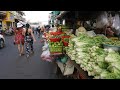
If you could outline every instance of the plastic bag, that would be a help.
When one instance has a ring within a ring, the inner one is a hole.
[[[117,13],[113,19],[113,22],[112,27],[116,29],[118,29],[120,22],[119,15]]]
[[[44,46],[42,48],[43,51],[47,50],[49,47],[47,43],[45,42],[44,41]]]
[[[50,55],[50,53],[48,49],[47,50],[42,52],[41,57],[42,58],[44,58],[48,55]]]
[[[113,19],[112,29],[113,27],[116,31],[118,35],[120,32],[120,19],[118,14],[117,13]]]
[[[52,59],[50,58],[42,58],[42,60],[52,62]]]
[[[96,26],[98,28],[102,28],[106,25],[109,25],[108,17],[107,12],[103,12],[97,19]]]
[[[80,33],[86,33],[88,31],[83,27],[78,27],[80,28],[76,29],[76,34],[78,37]]]
[[[43,34],[42,36],[43,40],[45,37]]]
[[[57,61],[58,66],[63,74],[64,76],[73,74],[74,70],[74,66],[71,62],[70,64],[70,61],[67,61],[66,64],[64,64],[58,61],[58,63]]]
[[[48,48],[45,52],[44,50],[42,54],[41,53],[41,58],[42,60],[52,62],[52,57],[50,56],[50,52]]]
[[[45,46],[44,46],[42,47],[42,51],[44,51],[48,48]]]
[[[62,73],[64,73],[64,68],[65,70],[64,64],[58,61],[56,62]]]
[[[87,35],[91,37],[97,36],[96,35],[94,31],[93,31],[87,31]]]
[[[64,72],[64,75],[69,75],[73,74],[74,70],[74,65],[68,65],[70,64],[66,65]]]

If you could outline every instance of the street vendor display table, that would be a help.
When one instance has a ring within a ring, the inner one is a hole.
[[[68,56],[68,59],[70,61],[70,63],[72,63],[74,65],[74,68],[76,69],[78,74],[77,74],[78,76],[76,76],[77,77],[77,79],[92,79],[93,77],[89,77],[87,72],[81,69],[81,67],[74,61],[70,59],[70,57],[67,54],[64,54]],[[61,77],[68,77],[68,76],[73,77],[74,76],[74,73],[72,75],[66,75],[66,76],[62,75],[62,71],[60,70],[60,67],[58,66],[58,63],[56,61],[53,62],[56,64],[57,67],[57,70],[56,73],[59,76],[61,75]],[[56,54],[51,54],[51,56],[60,57],[61,55],[63,55],[63,53],[56,53]],[[65,64],[64,64],[65,65]],[[74,78],[73,79],[74,79]],[[75,79],[76,79],[76,78]]]
[[[88,72],[86,72],[82,69],[81,69],[80,65],[78,65],[75,61],[71,60],[71,58],[66,54],[68,57],[70,61],[74,66],[77,70],[79,74],[79,77],[82,79],[92,79],[92,77],[89,77],[87,73]]]
[[[78,71],[79,75],[80,78],[83,79],[92,79],[92,77],[89,77],[87,73],[88,72],[83,71],[78,64],[75,63],[77,62],[70,60]]]
[[[49,49],[46,50],[48,50],[47,53],[47,54],[50,59],[48,60],[47,58],[42,58],[45,60],[51,61],[51,62],[55,63],[57,67],[57,71],[56,74],[58,74],[59,76],[59,74],[64,77],[72,77],[72,79],[90,79],[90,77],[89,77],[87,72],[82,70],[82,68],[65,53],[66,51],[67,46],[68,48],[68,44],[70,36],[65,34],[63,36],[62,34],[58,36],[60,37],[57,36],[59,35],[53,35],[52,37],[46,38],[45,37],[47,36],[45,35],[46,36],[42,38],[46,39],[44,40],[46,45],[47,42],[47,44]],[[54,32],[51,34],[60,34],[61,33],[59,32]],[[46,55],[44,56],[46,57]],[[59,39],[59,42],[58,40]]]
[[[53,56],[58,55],[62,55],[62,53],[53,53],[52,55],[52,53],[49,55]]]

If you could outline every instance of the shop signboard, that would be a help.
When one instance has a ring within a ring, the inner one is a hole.
[[[7,11],[7,15],[5,19],[7,21],[14,22],[14,15],[12,13],[8,12]]]
[[[54,15],[59,15],[60,13],[60,11],[53,11]]]
[[[8,21],[9,21],[10,14],[8,10],[7,13],[5,20]]]

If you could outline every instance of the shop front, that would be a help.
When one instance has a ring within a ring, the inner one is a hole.
[[[3,21],[3,29],[8,29],[10,27],[14,27],[15,25],[14,24],[15,20],[14,19],[14,15],[9,11],[7,11],[7,13],[6,17]]]
[[[62,25],[62,28],[58,27],[54,30],[55,28],[49,30],[49,32],[44,32],[43,36],[42,37],[44,44],[42,48],[42,50],[41,59],[45,61],[51,62],[55,62],[56,66],[58,67],[56,71],[58,71],[56,73],[59,77],[77,79],[120,79],[120,52],[120,42],[119,38],[120,34],[120,14],[116,11],[114,16],[114,12],[109,12],[105,11],[103,12],[74,12],[76,13],[71,12],[67,14],[67,16],[64,15],[61,19],[66,19],[64,28]],[[70,32],[70,27],[66,26],[68,23],[68,18],[70,18],[72,23],[75,23],[77,27],[76,28],[75,35]],[[94,26],[93,22],[94,23],[96,24]],[[74,16],[74,17],[71,16],[75,15]],[[112,26],[111,24],[112,21]]]
[[[4,11],[0,11],[0,29],[1,31],[3,26],[2,23],[3,20],[6,16],[6,12]]]

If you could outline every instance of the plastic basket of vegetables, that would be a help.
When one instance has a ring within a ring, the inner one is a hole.
[[[70,38],[69,34],[68,36],[63,36],[61,37],[62,39],[63,40],[67,38],[68,40]]]
[[[120,51],[120,41],[111,40],[111,41],[103,43],[103,47],[106,49],[111,49],[115,51]]]
[[[63,40],[63,45],[66,46],[68,46],[69,43],[64,41]]]
[[[69,42],[69,40],[70,36],[62,36],[62,41],[64,46],[68,46]]]
[[[51,35],[59,35],[63,34],[63,32],[50,32]]]
[[[61,36],[61,37],[66,35],[66,33],[63,33],[59,35]]]
[[[54,47],[48,47],[50,48],[50,52],[51,54],[58,53],[62,53],[63,49],[62,50],[62,46],[58,46]]]
[[[50,38],[50,41],[53,42],[58,42],[62,39],[58,38]]]
[[[60,42],[61,39],[60,36],[59,36],[55,35],[57,36],[52,36],[49,40],[52,42]]]
[[[62,53],[63,51],[63,43],[61,42],[49,42],[49,45],[50,53]]]
[[[120,53],[120,46],[118,46],[107,44],[103,44],[103,47],[106,49],[111,49],[115,51],[119,51]]]

